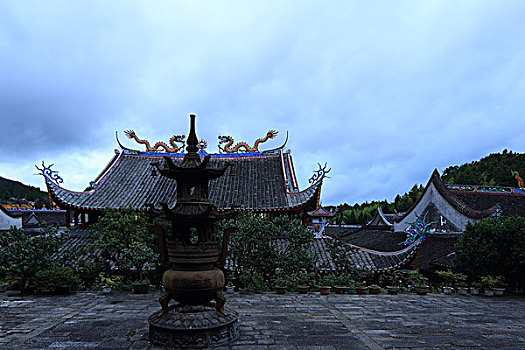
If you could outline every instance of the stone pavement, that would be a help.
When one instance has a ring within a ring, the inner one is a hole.
[[[240,313],[241,334],[237,342],[216,349],[307,349],[311,350],[342,349],[525,349],[525,299],[518,297],[487,298],[483,297],[433,295],[421,296],[406,294],[394,296],[388,295],[336,295],[322,296],[317,293],[305,295],[294,294],[280,295],[273,293],[243,295],[227,294],[227,307]],[[148,344],[148,316],[159,309],[157,302],[158,293],[138,295],[122,292],[106,295],[95,292],[81,292],[70,296],[44,296],[10,297],[0,294],[0,349],[160,349]]]

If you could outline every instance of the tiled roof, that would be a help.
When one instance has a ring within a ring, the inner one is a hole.
[[[280,153],[267,155],[259,153],[231,155],[213,154],[210,161],[211,167],[222,167],[227,161],[234,165],[228,168],[224,176],[210,182],[210,201],[221,210],[231,209],[232,205],[242,210],[261,211],[291,210],[300,208],[314,201],[319,194],[322,179],[303,191],[291,192],[286,189],[283,172],[284,162],[291,157],[282,157]],[[97,179],[94,191],[74,192],[63,188],[46,178],[46,183],[51,194],[62,207],[92,210],[100,210],[107,207],[131,206],[134,210],[145,210],[145,203],[151,203],[160,208],[159,202],[166,202],[171,208],[176,202],[176,181],[159,175],[152,176],[152,161],[163,162],[162,156],[169,155],[176,164],[181,163],[183,154],[174,154],[123,151]]]
[[[454,246],[461,235],[459,232],[455,234],[437,234],[429,235],[425,241],[421,246],[421,249],[415,261],[414,267],[422,270],[431,271],[436,269],[436,262],[441,261],[442,264],[447,259],[450,265],[452,258],[451,254],[454,252]]]
[[[454,196],[471,208],[479,211],[483,211],[494,208],[498,204],[500,205],[502,212],[502,216],[525,216],[525,194],[501,193],[489,193],[475,192],[457,191],[450,191]]]
[[[345,235],[340,237],[342,240],[353,245],[382,252],[391,252],[401,250],[403,245],[398,244],[406,240],[406,232],[394,232],[387,228],[385,230],[369,229],[366,226],[358,230],[350,231]]]
[[[385,253],[371,250],[351,245],[352,249],[348,252],[347,257],[354,266],[359,269],[365,269],[373,271],[384,271],[399,268],[405,265],[415,253],[419,242],[417,242],[408,247],[402,247],[396,251]],[[318,267],[325,270],[335,270],[335,266],[333,262],[328,248],[326,239],[316,239],[313,246],[319,257],[318,263]]]

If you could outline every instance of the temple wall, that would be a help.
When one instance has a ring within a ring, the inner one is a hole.
[[[403,231],[410,226],[409,223],[417,220],[416,214],[420,215],[424,214],[426,208],[432,203],[450,223],[456,227],[461,231],[464,231],[466,224],[471,220],[456,210],[442,197],[436,189],[432,182],[415,208],[399,223],[394,223],[394,231]]]

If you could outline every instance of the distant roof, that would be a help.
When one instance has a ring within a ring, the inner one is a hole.
[[[310,216],[331,217],[332,217],[336,215],[336,213],[334,212],[328,211],[322,207],[319,207],[319,208],[313,211],[310,211],[306,213]]]
[[[66,226],[66,212],[63,210],[25,210],[21,211],[23,224],[23,228],[34,226],[38,226],[42,224],[45,224],[53,226]]]
[[[393,226],[392,222],[395,216],[395,214],[384,214],[381,207],[378,207],[374,218],[366,225],[370,227],[376,226],[374,227],[391,227]]]
[[[279,150],[270,155],[259,152],[232,154],[211,154],[210,165],[216,167],[221,167],[228,161],[234,165],[227,169],[224,176],[210,182],[210,201],[222,211],[237,206],[239,210],[262,211],[281,211],[299,210],[317,201],[323,178],[322,176],[304,191],[297,190],[291,157]],[[100,210],[108,207],[117,208],[123,206],[130,206],[136,210],[146,210],[146,203],[152,203],[156,208],[160,208],[160,202],[166,202],[171,208],[176,202],[176,181],[159,175],[152,176],[152,161],[163,162],[163,156],[169,156],[176,164],[181,162],[184,154],[180,153],[173,154],[135,151],[125,149],[117,153],[88,189],[82,192],[76,192],[63,188],[46,176],[46,185],[53,198],[63,207],[88,210]]]

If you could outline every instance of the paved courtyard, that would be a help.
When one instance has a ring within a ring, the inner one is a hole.
[[[241,333],[236,343],[218,349],[454,349],[525,349],[525,299],[518,297],[487,298],[483,297],[433,295],[421,296],[404,294],[396,296],[384,295],[336,295],[322,296],[318,294],[300,295],[296,294],[278,295],[271,293],[245,295],[227,294],[227,307],[240,313]],[[148,344],[148,316],[160,308],[156,301],[159,294],[138,295],[122,292],[106,295],[95,292],[82,292],[69,296],[45,296],[11,297],[0,294],[0,349],[159,349]]]

